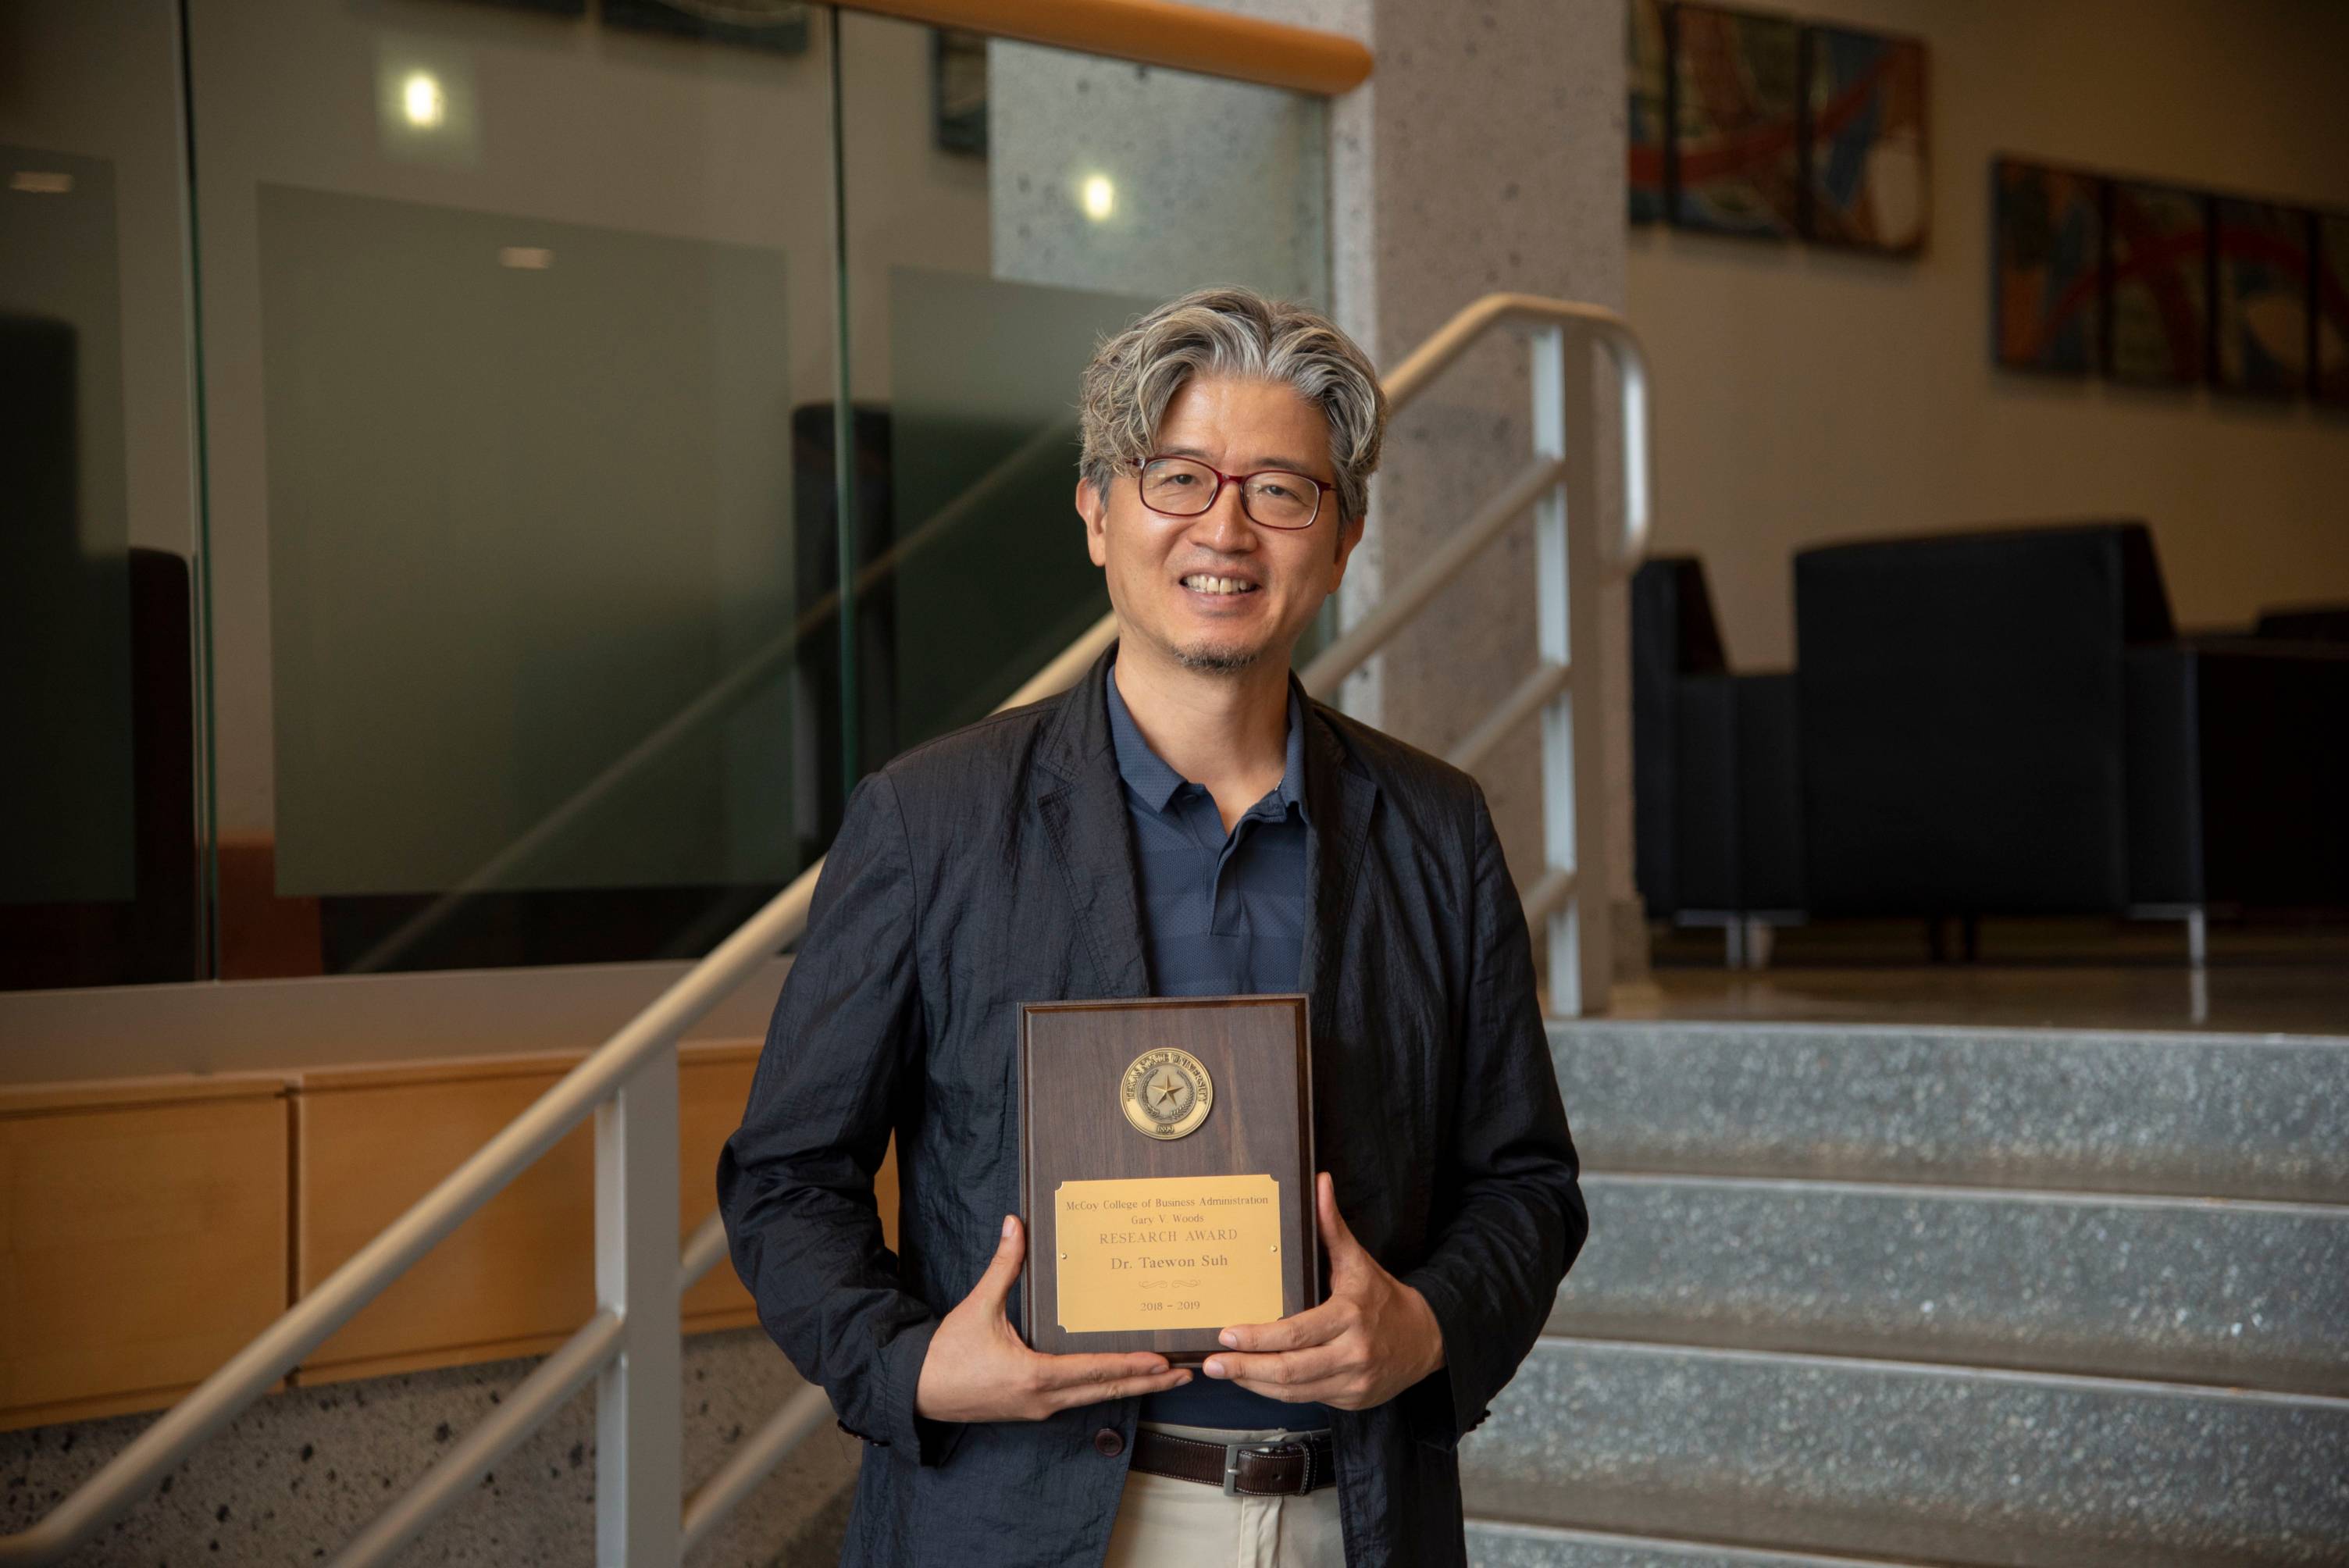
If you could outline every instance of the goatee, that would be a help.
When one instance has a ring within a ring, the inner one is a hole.
[[[1243,672],[1256,662],[1258,654],[1252,650],[1227,650],[1206,646],[1177,647],[1173,650],[1175,660],[1181,667],[1195,672],[1220,675],[1232,675]]]

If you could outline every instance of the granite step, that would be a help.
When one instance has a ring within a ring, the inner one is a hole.
[[[1482,1522],[1724,1542],[1756,1550],[2014,1568],[2139,1568],[2147,1563],[2337,1563],[2349,1559],[2349,1399],[1871,1359],[1550,1337],[1537,1345],[1485,1425],[1461,1447],[1466,1510]]]
[[[2349,1207],[1739,1178],[1591,1175],[1584,1180],[1593,1234],[1560,1293],[1551,1330],[1585,1337],[1839,1354],[2210,1383],[2349,1397]]]
[[[1472,1568],[1916,1568],[1887,1559],[1774,1552],[1716,1543],[1474,1521],[1466,1528],[1467,1558]]]
[[[2349,1038],[1815,1025],[1599,1022],[1556,1022],[1550,1035],[1565,1099],[1588,1169],[1599,1172],[1651,1172],[1885,1181],[2349,1203]]]

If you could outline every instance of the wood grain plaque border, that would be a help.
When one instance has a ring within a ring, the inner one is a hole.
[[[1026,1004],[1020,1009],[1021,1212],[1030,1253],[1021,1278],[1020,1326],[1030,1346],[1047,1354],[1154,1350],[1178,1365],[1196,1365],[1217,1348],[1216,1328],[1068,1333],[1058,1326],[1057,1228],[1049,1197],[1063,1181],[1269,1173],[1281,1185],[1282,1317],[1319,1302],[1319,1247],[1313,1211],[1315,1161],[1309,1008],[1305,995],[1286,994]],[[1215,1085],[1214,1105],[1204,1125],[1185,1138],[1163,1142],[1134,1130],[1120,1109],[1119,1088],[1125,1068],[1145,1049],[1176,1046],[1200,1058]]]

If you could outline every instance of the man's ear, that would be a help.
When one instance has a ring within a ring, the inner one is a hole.
[[[1083,522],[1090,558],[1095,566],[1106,566],[1104,526],[1105,522],[1105,508],[1102,494],[1088,479],[1081,478],[1077,482],[1074,493],[1074,506]]]
[[[1336,553],[1328,592],[1336,593],[1341,583],[1350,557],[1363,537],[1366,525],[1366,518],[1357,517],[1342,522],[1337,532]]]

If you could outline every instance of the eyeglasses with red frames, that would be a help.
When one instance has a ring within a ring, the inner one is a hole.
[[[1215,505],[1226,483],[1238,485],[1242,511],[1254,523],[1276,530],[1290,531],[1307,529],[1316,521],[1324,491],[1330,488],[1311,476],[1287,470],[1270,469],[1230,476],[1194,458],[1158,455],[1135,463],[1143,505],[1171,518],[1202,516]]]

